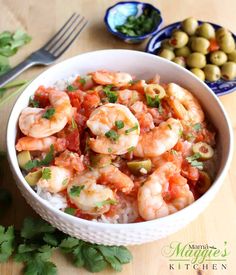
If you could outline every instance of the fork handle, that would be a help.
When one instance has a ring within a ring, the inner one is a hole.
[[[0,88],[2,87],[15,78],[24,71],[30,67],[31,67],[37,64],[37,62],[34,62],[29,56],[28,58],[10,70],[6,73],[1,76],[0,77]]]

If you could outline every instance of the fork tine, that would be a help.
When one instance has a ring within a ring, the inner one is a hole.
[[[73,13],[71,16],[59,30],[46,44],[41,48],[46,49],[46,47],[48,47],[53,41],[63,30],[70,22],[72,20],[75,15],[76,17],[76,13]]]
[[[76,22],[77,24],[77,21],[80,17],[80,15],[76,15],[73,20],[71,20],[70,24],[65,27],[64,28],[59,36],[59,33],[58,35],[55,39],[54,37],[53,41],[46,47],[46,51],[47,50],[51,52],[56,45],[57,47],[57,45],[63,37],[71,28]]]
[[[73,29],[59,46],[54,50],[52,54],[57,58],[63,54],[71,45],[78,36],[82,31],[84,29],[88,22],[87,20],[83,22],[83,20],[85,20],[84,16],[80,21]],[[71,36],[72,36],[74,32],[79,26],[81,26],[80,28],[74,35],[69,42],[70,43],[66,43]],[[62,46],[66,45],[65,46],[65,47]],[[82,27],[81,25],[82,22]]]

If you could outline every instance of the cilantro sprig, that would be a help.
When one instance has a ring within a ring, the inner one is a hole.
[[[40,161],[41,160],[36,160],[38,159],[28,161],[24,167],[25,170],[29,171],[36,167],[45,166],[49,165],[52,161],[54,156],[54,146],[52,145],[51,144],[49,152],[46,154],[45,158]]]
[[[43,118],[50,119],[55,113],[55,108],[48,108],[44,114],[42,116]]]
[[[203,162],[198,161],[198,159],[202,158],[201,157],[201,154],[200,153],[197,153],[193,154],[193,155],[186,158],[186,159],[191,165],[192,166],[197,168],[201,170],[203,169]]]
[[[103,90],[107,97],[109,102],[111,103],[115,103],[117,101],[118,97],[118,95],[116,91],[111,91],[111,88],[114,86],[110,85],[108,85],[104,87]]]
[[[38,219],[26,218],[23,223],[22,229],[18,231],[11,226],[7,228],[0,226],[0,261],[5,263],[13,254],[13,259],[17,262],[22,262],[24,265],[24,275],[57,275],[57,267],[51,260],[52,253],[59,249],[64,254],[68,254],[72,260],[73,264],[78,267],[83,267],[92,272],[99,272],[108,267],[110,267],[117,271],[122,271],[122,265],[128,263],[133,259],[131,254],[124,246],[108,246],[93,244],[71,237],[59,231],[46,222]]]

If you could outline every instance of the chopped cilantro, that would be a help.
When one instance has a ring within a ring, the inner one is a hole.
[[[200,123],[197,123],[193,125],[194,130],[199,131],[202,127]]]
[[[67,88],[68,91],[74,91],[78,89],[78,88],[72,85],[68,85]]]
[[[36,167],[45,166],[49,165],[52,162],[54,154],[54,147],[52,144],[50,147],[50,151],[46,154],[45,158],[40,161],[41,160],[32,160],[28,161],[24,167],[25,170],[29,171]]]
[[[112,153],[112,148],[108,148],[108,152],[111,153]]]
[[[30,96],[29,104],[32,106],[37,108],[38,106],[39,108],[39,102],[35,100],[31,97]]]
[[[198,161],[199,158],[201,158],[201,154],[200,153],[196,153],[191,156],[186,158],[186,160],[192,165],[190,166],[196,167],[201,170],[203,169],[203,162]]]
[[[105,135],[106,137],[112,139],[110,140],[117,141],[119,137],[119,136],[117,132],[113,130],[109,130],[109,131],[105,133]]]
[[[70,215],[73,215],[74,216],[76,212],[76,209],[74,208],[68,207],[66,208],[65,208],[64,212]]]
[[[74,118],[75,117],[72,117],[71,124],[73,129],[77,129],[78,127],[76,122]]]
[[[5,262],[12,254],[14,250],[14,230],[13,226],[11,226],[5,229],[3,226],[0,226],[0,262]]]
[[[86,83],[86,79],[81,77],[79,80],[79,82],[83,85],[87,84]]]
[[[146,93],[146,97],[147,105],[151,107],[159,107],[160,103],[160,100],[158,94],[157,96],[156,94],[154,98],[147,94]]]
[[[72,187],[69,192],[71,196],[79,196],[81,192],[84,188],[86,186],[83,185],[79,185],[81,186],[72,186]]]
[[[105,200],[101,202],[98,202],[94,205],[96,205],[96,207],[100,208],[105,205],[110,205],[108,204],[113,205],[117,204],[117,201],[110,199],[106,200]]]
[[[51,177],[51,173],[52,175],[51,170],[51,169],[47,167],[43,169],[42,172],[42,179],[49,180]]]
[[[124,128],[124,122],[121,120],[117,120],[116,122],[115,120],[115,126],[118,128],[116,129],[120,129]]]
[[[68,178],[65,178],[62,182],[62,184],[63,186],[67,184],[68,180]]]
[[[129,133],[134,131],[138,129],[138,124],[135,125],[135,126],[126,130],[125,129],[125,134],[129,134]]]
[[[45,113],[44,113],[42,117],[48,119],[49,119],[54,115],[55,111],[55,109],[53,108],[48,108]]]
[[[103,88],[103,90],[107,97],[109,102],[111,103],[115,103],[117,101],[118,97],[118,95],[116,91],[111,91],[111,88],[114,86],[110,85],[107,85],[107,86]]]

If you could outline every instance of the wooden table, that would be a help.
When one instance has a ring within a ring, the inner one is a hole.
[[[220,191],[204,212],[194,221],[179,232],[161,240],[145,245],[130,247],[134,258],[132,263],[124,266],[122,274],[129,275],[151,275],[158,274],[162,275],[183,274],[236,274],[236,186],[235,182],[236,178],[236,158],[234,157],[230,170]],[[44,44],[73,12],[77,11],[89,19],[89,25],[69,50],[61,57],[60,61],[78,54],[94,50],[113,48],[123,48],[143,50],[146,45],[128,45],[118,40],[107,32],[103,23],[103,17],[106,9],[117,1],[99,0],[68,0],[42,0],[38,1],[30,0],[0,0],[1,9],[0,26],[0,31],[21,28],[25,30],[33,37],[32,42],[23,48],[16,56],[11,59],[12,65],[16,64],[21,61],[30,53]],[[236,4],[235,0],[162,0],[156,1],[148,1],[162,10],[165,25],[191,16],[204,20],[214,22],[224,26],[236,32],[236,22],[235,18]],[[230,253],[227,259],[227,270],[212,270],[212,266],[207,270],[200,273],[193,269],[187,270],[182,266],[180,270],[170,270],[168,259],[161,254],[161,250],[164,246],[168,245],[173,241],[179,241],[187,243],[192,241],[196,244],[211,244],[217,247],[223,247],[224,241],[227,241],[227,247]],[[1,180],[7,189],[11,190],[14,198],[13,205],[6,214],[4,220],[0,223],[5,225],[14,224],[19,227],[24,217],[35,214],[22,197],[15,185],[10,173],[7,162],[1,168]],[[54,253],[53,260],[59,268],[59,274],[84,274],[90,274],[84,270],[75,268],[63,257]],[[236,121],[236,93],[220,97],[231,120],[235,133]],[[21,274],[22,265],[10,262],[0,265],[0,275],[16,275]],[[13,99],[0,109],[1,128],[5,123],[14,100]],[[38,67],[29,70],[22,75],[20,79],[30,79],[35,77],[46,68]],[[0,142],[2,151],[4,147],[5,131],[1,130]],[[101,274],[117,274],[109,270]]]

